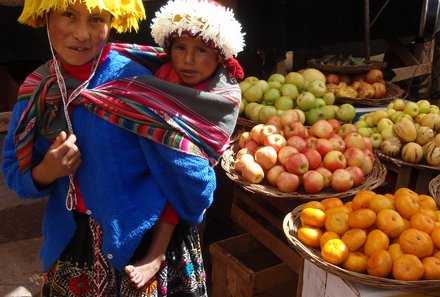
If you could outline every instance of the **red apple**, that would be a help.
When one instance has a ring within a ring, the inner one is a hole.
[[[277,152],[286,145],[287,142],[283,135],[277,134],[270,134],[272,135],[268,135],[264,140],[264,146],[272,146]]]
[[[249,154],[244,154],[239,157],[235,159],[234,164],[234,168],[238,173],[242,173],[242,170],[248,163],[255,162],[255,160],[253,156]]]
[[[365,176],[363,172],[359,167],[355,166],[348,166],[346,169],[351,175],[353,179],[353,187],[356,187],[362,184],[362,183],[365,179]]]
[[[334,73],[328,73],[325,77],[327,85],[328,84],[333,84],[338,85],[340,83],[340,79],[338,74]]]
[[[266,173],[266,179],[271,186],[277,187],[277,181],[278,177],[281,172],[286,172],[284,166],[278,164],[269,169]]]
[[[365,177],[366,176],[372,172],[373,168],[373,164],[374,164],[372,160],[368,157],[367,156],[364,160],[364,161],[360,167],[360,168],[364,173]]]
[[[373,148],[373,146],[371,138],[369,137],[364,136],[363,138],[365,145],[365,149],[369,149],[372,150]]]
[[[331,183],[331,187],[334,191],[338,192],[342,192],[347,191],[353,187],[353,180],[352,176],[348,170],[344,169],[338,169],[333,172]]]
[[[265,141],[268,136],[274,134],[280,134],[280,131],[276,126],[272,125],[267,125],[267,124],[263,126],[260,131],[260,136],[259,138],[261,142],[261,144],[264,144]]]
[[[275,126],[281,131],[283,129],[283,125],[282,125],[280,116],[278,115],[271,115],[266,122],[266,125],[271,125]]]
[[[338,134],[344,137],[344,136],[348,135],[348,134],[353,132],[357,132],[357,127],[353,124],[349,123],[345,123],[340,126],[338,130]]]
[[[308,160],[306,156],[302,153],[294,153],[289,156],[284,166],[285,166],[286,170],[289,172],[297,174],[303,174],[308,171],[309,167]]]
[[[278,190],[282,192],[287,193],[295,192],[298,188],[300,183],[300,179],[299,178],[296,174],[288,172],[281,172],[278,176],[277,182],[277,186]]]
[[[255,160],[255,162],[259,164],[264,170],[267,170],[274,166],[277,162],[277,158],[278,156],[276,151],[273,147],[269,146],[263,146],[256,151],[254,156]]]
[[[303,176],[302,185],[303,183],[304,190],[308,193],[319,193],[324,187],[324,179],[322,175],[318,171],[312,170],[308,170]]]
[[[332,145],[332,150],[337,150],[341,152],[344,152],[346,148],[345,143],[342,138],[337,137],[333,137],[329,139]]]
[[[317,144],[318,137],[317,139],[316,137],[309,135],[311,136],[307,136],[305,139],[308,147],[316,148]]]
[[[295,147],[298,151],[299,152],[303,152],[307,147],[307,143],[305,139],[301,137],[297,136],[293,136],[289,138],[288,137],[286,145]]]
[[[375,156],[372,150],[370,149],[365,149],[362,151],[366,154],[365,155],[369,157],[374,164],[375,158]]]
[[[247,148],[243,148],[241,149],[237,152],[235,156],[235,160],[237,160],[242,156],[246,154],[248,154],[254,156],[255,152],[256,151],[253,151]]]
[[[346,168],[346,159],[343,153],[339,151],[335,150],[333,150],[326,154],[322,161],[324,167],[328,169],[333,172],[338,169],[341,169]]]
[[[338,131],[341,125],[340,121],[337,119],[328,119],[327,121],[331,124],[335,133],[338,133]]]
[[[251,135],[249,131],[246,131],[242,133],[241,134],[239,138],[239,147],[242,148],[243,148],[245,143],[252,140]]]
[[[264,171],[263,169],[258,163],[254,162],[249,162],[245,164],[245,165],[242,169],[242,177],[247,181],[254,184],[259,183],[264,179]]]
[[[303,138],[306,136],[306,131],[307,129],[302,123],[298,122],[293,122],[286,126],[284,127],[283,131],[284,135],[286,138],[287,139],[293,136],[299,136]]]
[[[290,123],[295,122],[300,122],[300,116],[297,111],[293,110],[292,108],[281,113],[280,118],[281,123],[283,127],[289,126]]]
[[[318,138],[324,138],[328,139],[332,137],[334,133],[333,126],[326,120],[319,120],[312,124],[312,125],[309,129],[309,134]]]
[[[250,151],[254,151],[254,152],[261,147],[260,146],[260,145],[255,142],[254,140],[250,140],[250,141],[245,142],[243,146],[243,148],[249,149]]]
[[[253,140],[259,145],[262,145],[262,142],[260,141],[261,133],[260,133],[262,128],[266,125],[261,123],[252,127],[250,131],[250,135]]]
[[[355,147],[350,147],[352,148],[347,148],[344,153],[344,155],[346,158],[347,162],[347,166],[355,166],[360,167],[364,161],[367,156],[365,155],[364,151],[360,149]]]
[[[308,161],[309,165],[309,170],[311,169],[315,169],[321,165],[322,158],[321,155],[316,149],[308,147],[303,153],[306,157]]]
[[[316,150],[320,153],[322,158],[329,152],[333,150],[333,146],[331,141],[329,139],[323,138],[319,138],[316,142]]]
[[[278,162],[282,165],[284,166],[286,163],[289,156],[294,153],[298,153],[299,152],[296,148],[292,146],[287,145],[280,149],[280,150],[278,153]]]
[[[331,171],[324,167],[319,167],[314,170],[318,172],[323,176],[324,182],[324,188],[326,188],[330,187],[331,183],[332,173]]]
[[[344,140],[346,147],[347,148],[354,147],[358,148],[362,150],[365,149],[365,143],[362,135],[356,132],[352,132],[344,136]]]

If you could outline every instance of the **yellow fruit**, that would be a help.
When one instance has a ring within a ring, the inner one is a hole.
[[[423,156],[423,151],[422,146],[414,142],[409,142],[402,147],[401,154],[402,159],[406,162],[411,163],[418,163],[422,160]]]
[[[347,258],[349,254],[349,252],[348,248],[344,242],[340,239],[329,239],[323,246],[321,250],[321,254],[323,258],[323,259],[332,264],[337,265],[338,265],[344,262]]]
[[[417,139],[417,130],[415,125],[413,121],[407,118],[403,117],[393,125],[393,133],[399,138],[406,142],[411,142]]]
[[[299,240],[306,245],[312,247],[319,247],[320,245],[320,239],[322,235],[322,231],[318,228],[306,226],[302,226],[298,231],[297,235]]]

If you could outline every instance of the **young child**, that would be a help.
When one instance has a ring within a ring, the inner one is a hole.
[[[243,79],[243,71],[240,64],[232,57],[243,49],[243,35],[241,31],[241,25],[236,21],[232,12],[215,1],[193,0],[175,0],[169,2],[157,12],[151,26],[152,35],[156,43],[163,48],[171,61],[161,67],[154,75],[164,80],[201,90],[205,90],[210,88],[209,84],[215,73],[226,71],[227,75],[235,79]],[[125,268],[133,283],[138,287],[144,286],[150,278],[154,275],[155,271],[152,267],[148,253],[145,258]],[[166,222],[159,222],[157,227],[162,229],[161,235],[163,239],[162,248],[167,246],[166,239],[171,237],[173,226]]]

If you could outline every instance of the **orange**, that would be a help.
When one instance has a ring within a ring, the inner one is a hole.
[[[437,248],[440,248],[440,226],[436,226],[433,230],[431,234],[431,238],[434,244]]]
[[[397,243],[393,243],[389,245],[388,251],[393,261],[401,255],[403,254],[403,252],[400,246],[401,245]]]
[[[366,272],[368,256],[360,252],[349,252],[347,259],[342,263],[342,267],[350,271],[361,273],[365,273]]]
[[[419,211],[419,213],[425,214],[426,215],[431,218],[434,221],[434,225],[436,221],[437,223],[437,215],[436,211],[428,208],[421,207]]]
[[[302,209],[300,216],[301,221],[303,225],[311,226],[320,228],[324,226],[325,220],[326,215],[323,210],[319,210],[321,209],[307,207]]]
[[[361,190],[357,193],[356,193],[352,200],[352,209],[355,210],[363,208],[368,208],[369,206],[369,200],[376,194],[374,191],[368,190]]]
[[[329,197],[331,198],[326,198],[322,200],[321,199],[321,204],[323,204],[325,209],[326,210],[333,207],[343,205],[343,201],[340,199],[336,197]]]
[[[425,208],[433,210],[437,210],[437,204],[434,198],[431,196],[423,194],[420,194],[419,197],[419,205],[423,208]]]
[[[428,216],[422,213],[417,213],[413,215],[412,215],[410,219],[410,227],[413,228],[423,231],[429,234],[431,234],[435,226],[434,220]]]
[[[377,228],[381,230],[391,238],[398,237],[406,228],[404,219],[400,215],[397,211],[390,209],[383,209],[377,214],[376,221]]]
[[[331,239],[336,239],[334,238],[340,239],[340,236],[334,232],[332,231],[325,231],[322,235],[320,241],[320,247],[322,248],[325,243],[326,242]]]
[[[352,201],[349,201],[345,203],[344,206],[345,206],[351,211],[349,212],[353,211],[352,206]]]
[[[306,245],[312,247],[319,247],[320,245],[320,239],[322,235],[322,233],[321,229],[313,227],[306,226],[302,226],[298,231],[297,235],[299,240]]]
[[[348,223],[348,219],[349,215],[346,212],[342,211],[337,211],[326,215],[325,228],[328,231],[332,231],[341,236],[349,229]]]
[[[323,259],[332,264],[337,265],[341,264],[342,263],[347,259],[349,252],[348,248],[344,242],[340,239],[329,239],[323,246],[321,250],[321,254],[323,258]]]
[[[370,275],[380,277],[387,277],[390,273],[392,269],[392,265],[393,263],[391,259],[391,257],[388,251],[383,249],[380,249],[375,251],[368,257],[367,264],[366,269],[367,267],[367,273]]]
[[[423,275],[424,271],[424,267],[420,259],[416,256],[412,254],[404,254],[394,260],[392,269],[392,273],[393,277],[397,280],[414,281],[421,279]]]
[[[369,208],[373,210],[376,213],[383,209],[395,209],[394,202],[394,200],[392,200],[383,195],[379,194],[377,194],[370,198],[369,203]]]
[[[422,263],[424,267],[423,279],[430,280],[440,280],[440,259],[436,257],[427,257],[422,259]]]
[[[364,252],[367,256],[369,256],[374,252],[378,250],[387,250],[389,246],[389,239],[387,235],[382,231],[378,229],[376,229],[372,231],[367,235],[367,239],[365,243],[363,248]]]
[[[403,252],[406,254],[411,254],[415,255],[420,258],[431,256],[433,252],[433,242],[430,236],[426,232],[413,228],[409,228],[403,232],[399,237],[399,243]]]
[[[303,204],[303,209],[310,207],[310,208],[314,208],[319,209],[325,211],[325,208],[323,204],[319,201],[313,200],[314,201],[305,202],[307,203]]]
[[[349,208],[345,205],[338,205],[340,206],[335,206],[330,208],[325,211],[326,215],[330,215],[329,214],[334,212],[341,211],[346,212],[348,214],[351,212]]]
[[[389,193],[385,193],[384,196],[390,200],[394,202],[395,197],[394,196],[393,194]]]
[[[437,252],[434,252],[432,256],[440,259],[440,251],[435,251]]]
[[[419,202],[418,204],[419,199],[419,195],[415,192],[407,188],[399,188],[394,194],[395,198],[394,201],[396,210],[398,211],[403,218],[410,219],[411,216],[419,211],[420,207]]]
[[[367,238],[367,234],[365,230],[357,228],[355,229],[350,229],[344,233],[341,239],[344,241],[350,251],[353,252],[359,250],[364,244]]]
[[[368,208],[361,208],[363,209],[358,209],[349,214],[348,223],[349,227],[352,228],[359,228],[364,229],[368,228],[376,223],[376,213],[372,210]]]

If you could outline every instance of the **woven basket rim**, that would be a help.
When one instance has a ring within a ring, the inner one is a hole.
[[[436,201],[439,206],[440,204],[440,174],[437,175],[437,176],[431,179],[429,183],[428,188],[430,194]]]
[[[404,90],[397,85],[393,83],[389,82],[385,82],[387,91],[384,97],[376,99],[366,98],[358,98],[340,97],[336,97],[336,102],[340,102],[349,103],[368,106],[385,106],[391,102],[398,98],[405,98],[404,94]]]
[[[374,149],[374,154],[380,159],[397,164],[399,166],[408,166],[420,169],[428,169],[433,170],[440,171],[440,166],[436,166],[428,165],[424,163],[409,163],[404,161],[400,158],[396,158],[385,155],[383,152],[378,149]]]
[[[421,289],[425,290],[440,289],[440,280],[430,280],[408,281],[404,281],[387,278],[378,277],[360,273],[349,271],[341,267],[332,264],[322,259],[319,249],[305,246],[302,242],[297,239],[297,232],[300,226],[301,226],[300,215],[303,205],[300,205],[285,216],[283,220],[283,230],[290,245],[302,256],[307,260],[324,270],[346,280],[374,287],[386,289],[392,289],[402,291],[420,291]]]
[[[322,64],[320,63],[321,59],[311,59],[307,61],[308,66],[325,72],[330,72],[342,74],[354,74],[366,72],[373,69],[382,69],[386,67],[386,62],[370,60],[368,64],[350,65],[340,65]]]
[[[244,180],[241,175],[234,168],[234,158],[239,149],[238,141],[234,141],[230,147],[223,154],[220,162],[222,167],[229,179],[249,192],[262,195],[289,200],[318,200],[327,198],[331,196],[332,197],[343,198],[353,196],[359,191],[363,189],[367,189],[372,190],[380,186],[385,180],[387,172],[386,168],[375,155],[375,162],[374,160],[373,170],[370,174],[366,176],[365,181],[359,186],[344,192],[336,192],[330,189],[323,190],[320,193],[314,194],[307,193],[300,187],[299,191],[291,193],[285,193],[280,191],[275,187],[270,185],[265,182],[258,184],[252,184]]]

